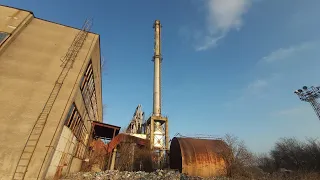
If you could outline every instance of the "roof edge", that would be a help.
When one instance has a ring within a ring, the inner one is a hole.
[[[6,5],[0,4],[0,6],[1,6],[5,7],[19,10],[23,11],[28,12],[34,16],[34,13],[32,11],[24,9],[19,8]]]
[[[63,26],[74,29],[82,31],[81,30],[83,29],[75,27],[59,23],[45,19],[44,19],[37,17],[34,16],[34,18],[44,21],[55,24]],[[100,36],[100,34],[92,32],[93,31],[88,31],[88,33]]]
[[[122,128],[119,126],[114,125],[101,122],[97,121],[92,121],[92,123],[100,125],[104,126],[103,125],[109,126],[113,128],[121,130],[120,129]]]
[[[19,8],[6,5],[0,4],[0,6],[10,8],[19,10],[23,11],[28,12],[32,15],[33,15],[34,18],[48,22],[59,25],[75,29],[79,30],[83,30],[80,28],[74,27],[67,25],[59,23],[44,19],[40,18],[35,16],[33,12],[29,10]],[[91,31],[88,31],[89,33],[94,34],[100,36],[98,33],[95,33]]]

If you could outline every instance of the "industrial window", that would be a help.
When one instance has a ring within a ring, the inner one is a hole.
[[[97,104],[96,94],[94,78],[93,69],[91,59],[80,82],[80,88],[84,101],[84,102],[90,118],[92,120],[97,120],[98,115]]]
[[[86,137],[88,133],[88,132],[85,126],[83,119],[80,114],[78,110],[75,105],[76,104],[72,104],[70,109],[67,115],[66,122],[65,120],[65,125],[70,129],[78,141],[77,148],[77,152],[76,150],[75,156],[81,159],[83,159],[84,154],[85,150]]]
[[[9,33],[4,32],[0,32],[0,47],[1,45],[1,44],[5,42],[5,40],[9,37]]]

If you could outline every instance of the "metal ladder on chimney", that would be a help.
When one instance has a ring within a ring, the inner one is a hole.
[[[90,20],[86,20],[82,28],[78,33],[74,39],[65,56],[61,59],[62,63],[61,65],[62,69],[46,102],[31,131],[29,135],[26,143],[20,156],[12,178],[14,180],[23,180],[27,172],[30,162],[32,158],[35,153],[35,150],[48,118],[54,103],[59,93],[63,83],[69,71],[73,66],[73,64],[78,54],[84,43],[92,24]]]

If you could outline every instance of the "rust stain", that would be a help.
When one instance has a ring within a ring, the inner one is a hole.
[[[210,177],[221,175],[226,175],[226,169],[225,162],[221,156],[224,151],[228,150],[227,145],[221,140],[196,139],[194,138],[178,138],[174,137],[172,141],[170,147],[170,169],[179,169],[180,172],[193,176]]]
[[[110,153],[111,153],[114,148],[120,143],[124,141],[130,141],[135,142],[135,143],[140,145],[145,146],[149,143],[149,140],[144,139],[129,135],[130,134],[119,134],[111,140],[107,146],[106,144],[107,148],[107,152]]]

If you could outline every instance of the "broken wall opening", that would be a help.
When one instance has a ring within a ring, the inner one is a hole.
[[[81,170],[84,171],[100,171],[104,170],[109,169],[109,163],[107,162],[110,162],[112,153],[108,153],[108,143],[115,137],[119,134],[120,130],[121,127],[116,126],[96,121],[92,121],[92,130],[90,134],[90,142],[89,140],[90,145],[88,147],[85,160],[82,164]]]

